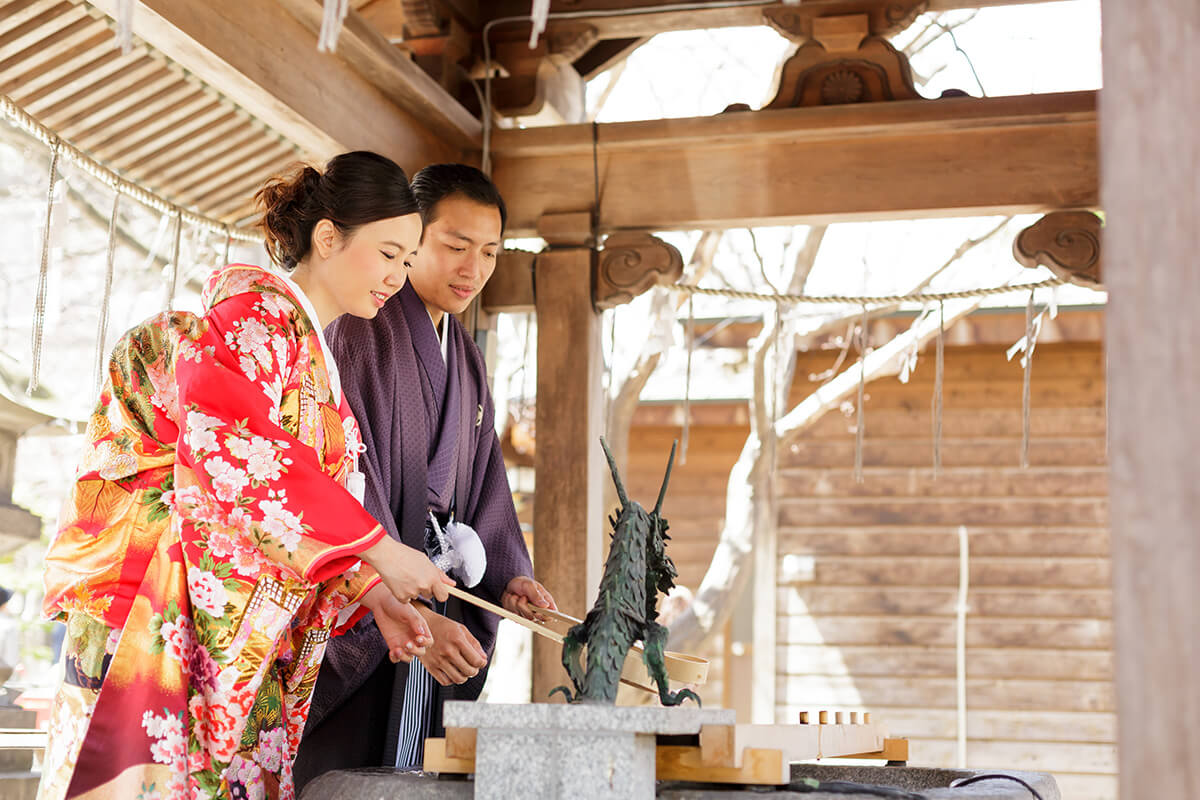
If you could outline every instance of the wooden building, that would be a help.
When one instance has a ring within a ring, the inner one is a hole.
[[[145,0],[135,4],[130,51],[115,48],[116,0],[3,0],[0,4],[0,91],[74,146],[174,204],[234,226],[246,223],[250,188],[297,154],[320,159],[349,148],[376,148],[410,170],[435,161],[488,159],[511,208],[512,234],[540,233],[551,247],[535,260],[511,256],[484,305],[494,310],[535,307],[538,313],[538,496],[535,511],[535,554],[541,576],[566,610],[582,612],[601,567],[599,309],[640,292],[661,275],[623,273],[621,264],[671,265],[670,253],[644,231],[820,221],[1104,208],[1108,305],[1104,349],[1071,342],[1046,347],[1033,403],[1038,430],[1073,431],[1040,410],[1056,408],[1088,428],[1033,447],[1034,472],[977,482],[978,454],[1011,455],[1012,407],[992,407],[947,430],[944,482],[889,478],[921,449],[903,443],[906,390],[874,390],[870,407],[891,437],[868,438],[868,466],[880,479],[857,487],[845,481],[846,441],[834,423],[809,433],[784,455],[787,523],[783,557],[812,558],[813,579],[786,590],[781,608],[802,600],[811,624],[783,626],[786,665],[794,654],[823,681],[840,678],[804,649],[818,638],[867,648],[892,635],[942,648],[945,593],[881,592],[887,567],[909,557],[913,574],[946,588],[946,527],[964,517],[977,548],[972,576],[1002,600],[968,617],[968,640],[985,675],[1018,668],[999,636],[1008,610],[1059,632],[1046,639],[1027,623],[1020,633],[1054,656],[1024,659],[1029,685],[971,684],[969,708],[1093,715],[1078,727],[1066,716],[1045,749],[1076,760],[1081,783],[1112,768],[1097,748],[1109,747],[1113,702],[1105,665],[1104,495],[1095,471],[1106,463],[1094,413],[1104,378],[1077,371],[1107,363],[1108,491],[1121,795],[1191,796],[1200,785],[1199,615],[1196,459],[1200,441],[1192,400],[1200,389],[1200,328],[1193,321],[1200,288],[1192,261],[1200,247],[1200,142],[1194,132],[1200,89],[1188,67],[1200,46],[1200,6],[1192,0],[1103,0],[1105,93],[1098,116],[1096,92],[985,98],[917,99],[883,38],[924,10],[1008,4],[1024,0],[814,0],[652,12],[653,0],[554,0],[547,32],[530,54],[527,26],[497,20],[528,14],[528,1],[356,0],[342,27],[336,55],[315,52],[322,7],[316,0]],[[548,105],[566,121],[573,117],[547,90],[554,81],[585,77],[658,31],[765,22],[802,45],[784,72],[780,95],[767,108],[703,118],[491,131],[487,154],[479,104],[460,72],[491,74],[497,110],[528,115]],[[926,710],[924,737],[945,743],[943,665],[935,652],[920,675],[869,678],[854,655],[859,689],[899,709]],[[541,692],[558,682],[555,652],[537,647],[534,684]],[[950,356],[962,377],[993,368],[987,347]],[[1000,401],[968,379],[946,405]],[[1003,721],[975,716],[980,741],[1006,742]],[[1020,533],[1067,519],[1087,519],[1086,531]],[[914,556],[872,555],[897,542],[926,551]],[[1073,664],[1090,678],[1069,681],[1059,674]],[[885,517],[889,532],[855,532]],[[1093,604],[1063,604],[1068,589]],[[1008,478],[1020,495],[995,495]],[[935,631],[909,619],[937,617]],[[1018,758],[996,743],[988,755]],[[987,534],[1004,519],[1010,536]]]
[[[1052,771],[1067,797],[1116,797],[1116,738],[1102,311],[1065,311],[1043,331],[1032,364],[1030,468],[1021,468],[1023,370],[1004,351],[1023,334],[1024,313],[978,312],[947,332],[941,471],[933,470],[933,348],[929,346],[907,384],[892,375],[867,384],[863,483],[854,480],[855,417],[835,409],[781,450],[777,474],[778,542],[776,575],[777,597],[776,720],[794,723],[800,710],[870,710],[912,739],[913,764],[957,764],[957,610],[960,581],[960,525],[969,539],[969,586],[965,624],[966,764]],[[692,404],[688,460],[675,470],[667,511],[681,583],[695,591],[709,565],[724,513],[726,481],[749,432],[745,404]],[[680,433],[681,405],[643,405],[635,416],[630,449],[630,490],[649,497],[660,481],[663,455]],[[754,679],[745,627],[733,619],[708,655],[716,678],[705,697],[749,716],[744,687]],[[838,350],[815,350],[801,355],[792,391],[793,404],[816,387],[808,378],[829,368]]]

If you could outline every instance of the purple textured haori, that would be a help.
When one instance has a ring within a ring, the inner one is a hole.
[[[421,299],[408,283],[371,321],[344,315],[325,330],[340,372],[343,390],[360,427],[366,448],[360,463],[366,478],[365,506],[391,536],[423,552],[428,511],[445,512],[453,506],[456,518],[476,529],[487,552],[487,569],[481,582],[470,591],[496,604],[511,579],[520,575],[532,576],[532,566],[519,526],[494,425],[494,408],[482,355],[459,320],[445,314],[446,358],[443,362],[439,337]],[[369,615],[350,631],[329,641],[295,767],[297,787],[327,770],[368,766],[390,766],[394,763],[408,665],[390,663],[383,638]],[[499,618],[452,598],[445,615],[463,623],[491,656]],[[447,699],[477,699],[487,674],[485,669],[462,685],[437,688],[433,704],[433,730],[439,732],[441,703]]]

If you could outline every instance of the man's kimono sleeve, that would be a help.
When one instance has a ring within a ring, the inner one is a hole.
[[[533,568],[516,513],[499,439],[494,430],[494,408],[488,396],[484,401],[485,409],[480,427],[481,431],[474,468],[478,474],[475,490],[479,493],[473,505],[472,521],[485,546],[488,562],[486,571],[476,593],[499,604],[504,592],[513,578],[520,576],[533,577]]]

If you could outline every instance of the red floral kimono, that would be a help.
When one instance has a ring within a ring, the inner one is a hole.
[[[115,349],[97,409],[90,420],[87,447],[46,565],[46,610],[68,623],[64,684],[56,696],[40,798],[293,798],[291,767],[307,715],[313,686],[331,630],[354,623],[358,599],[379,580],[356,556],[384,536],[383,530],[345,487],[362,450],[357,425],[342,395],[309,306],[283,279],[257,267],[235,265],[214,273],[205,290],[205,316],[168,311],[131,330]]]

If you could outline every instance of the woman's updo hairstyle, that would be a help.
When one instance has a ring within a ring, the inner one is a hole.
[[[345,237],[351,236],[358,227],[375,221],[421,212],[405,173],[394,161],[373,152],[355,151],[338,155],[328,162],[323,174],[312,166],[299,164],[268,180],[255,196],[256,209],[261,213],[260,226],[264,234],[267,252],[273,263],[285,270],[291,271],[310,252],[313,228],[322,219],[329,219]]]

